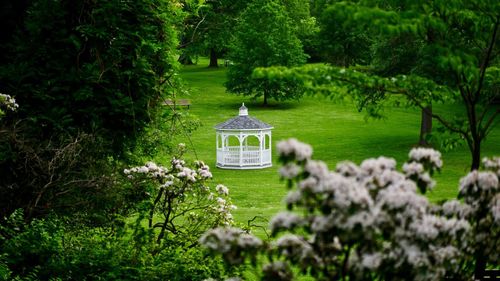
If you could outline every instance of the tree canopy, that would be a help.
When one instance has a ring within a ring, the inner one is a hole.
[[[295,74],[295,78],[315,88],[314,92],[331,92],[331,85],[347,86],[351,93],[355,93],[360,108],[366,108],[371,115],[380,116],[383,104],[392,94],[399,94],[405,97],[407,104],[424,109],[434,102],[458,102],[464,106],[464,114],[430,113],[446,130],[465,140],[471,153],[471,169],[479,168],[481,155],[480,151],[481,143],[486,137],[500,114],[498,107],[492,103],[499,95],[498,40],[498,28],[500,20],[500,4],[494,1],[435,1],[427,3],[407,1],[403,2],[385,2],[385,7],[376,1],[340,2],[330,7],[345,18],[345,24],[355,25],[361,29],[366,29],[389,40],[391,44],[404,48],[409,46],[416,51],[412,60],[411,54],[394,56],[403,64],[405,59],[412,62],[410,69],[399,66],[390,68],[390,75],[382,77],[378,72],[384,67],[360,67],[348,69],[330,66],[308,66],[280,73],[278,69],[262,71],[255,77],[284,77],[290,80]],[[393,40],[401,40],[399,45]]]
[[[251,75],[253,70],[257,67],[284,66],[295,66],[305,63],[306,56],[303,52],[301,43],[291,25],[291,21],[284,9],[276,0],[256,0],[250,4],[242,14],[235,32],[235,39],[229,54],[229,58],[233,63],[228,71],[228,79],[226,87],[229,92],[257,97],[263,96],[265,105],[270,98],[281,100],[299,97],[302,93],[292,81],[276,83],[270,83],[266,80],[253,78]]]

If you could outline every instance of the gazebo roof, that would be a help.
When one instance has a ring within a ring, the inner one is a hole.
[[[239,116],[233,118],[219,124],[215,126],[215,129],[220,130],[253,130],[268,129],[272,129],[272,126],[257,119],[248,115],[247,109],[243,104],[240,110]]]

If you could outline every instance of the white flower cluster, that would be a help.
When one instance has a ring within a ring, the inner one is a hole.
[[[225,196],[229,195],[229,191],[227,187],[221,184],[218,184],[216,187],[216,191],[217,191],[219,195],[223,195]]]
[[[490,204],[491,213],[494,220],[496,224],[500,225],[500,194],[496,194],[496,195],[493,199]]]
[[[288,157],[294,157],[295,160],[299,161],[303,161],[310,158],[312,154],[312,148],[310,145],[302,143],[297,140],[293,138],[292,138],[285,141],[280,141],[277,145],[277,149],[281,156],[282,155]]]
[[[415,182],[420,190],[424,193],[429,189],[435,188],[435,181],[431,177],[435,170],[439,171],[442,167],[443,163],[442,164],[441,153],[433,149],[429,148],[424,148],[420,147],[418,148],[414,148],[410,151],[409,156],[410,159],[409,162],[403,165],[403,171],[405,174],[405,176]]]
[[[445,202],[442,206],[442,211],[445,216],[450,217],[456,217],[462,219],[468,219],[473,211],[471,207],[467,204],[463,204],[459,201],[455,199],[454,200],[450,200]]]
[[[14,98],[9,95],[0,93],[0,104],[1,104],[5,105],[8,110],[15,111],[19,106],[16,102],[15,98]]]
[[[202,161],[196,161],[195,164],[198,168],[198,170],[197,171],[200,176],[205,179],[209,179],[212,178],[212,173],[211,173],[208,165],[207,165]]]
[[[148,162],[143,166],[139,166],[128,169],[124,169],[123,173],[126,175],[131,179],[132,179],[134,173],[147,175],[148,176],[152,178],[162,178],[166,177],[168,173],[168,169],[160,165],[160,166],[153,162]]]
[[[425,172],[424,166],[420,163],[415,162],[411,162],[409,163],[405,163],[402,168],[407,178],[414,180],[418,184],[424,185],[426,189],[431,189],[435,186],[435,182],[430,176],[428,172]]]
[[[176,176],[179,178],[184,178],[189,181],[194,183],[196,180],[197,175],[196,171],[193,170],[187,167],[183,167],[180,172],[178,172]]]
[[[493,172],[495,172],[500,178],[500,157],[495,157],[491,158],[483,158],[483,164],[485,168]]]
[[[480,208],[483,203],[488,203],[493,193],[497,193],[500,188],[498,176],[492,172],[481,172],[474,170],[460,180],[459,194],[464,197],[466,203],[470,204],[474,208]]]
[[[245,232],[240,229],[228,227],[224,228],[219,227],[205,232],[199,241],[205,247],[212,251],[217,252],[222,254],[226,260],[232,264],[237,264],[243,262],[243,256],[245,252],[254,252],[264,245],[261,240]]]
[[[216,206],[213,207],[216,212],[221,218],[221,223],[224,225],[228,226],[233,224],[233,217],[231,211],[232,211],[238,208],[223,198],[219,197],[215,198]]]
[[[315,259],[319,260],[319,258],[315,256],[312,246],[300,236],[291,234],[286,234],[281,237],[275,242],[275,246],[280,250],[280,254],[290,258],[302,260],[308,259],[312,257]]]
[[[280,170],[281,176],[296,184],[296,188],[287,194],[285,201],[289,209],[297,208],[304,212],[280,212],[270,220],[270,227],[273,236],[283,232],[293,232],[279,237],[269,250],[307,272],[318,272],[320,278],[327,280],[338,277],[335,273],[353,269],[352,275],[361,280],[370,279],[384,280],[388,279],[441,280],[449,274],[456,274],[460,272],[465,253],[475,252],[473,247],[494,248],[498,243],[488,238],[492,234],[477,230],[478,224],[485,230],[491,221],[500,226],[500,190],[498,176],[491,172],[472,172],[460,181],[460,193],[465,202],[454,200],[446,202],[442,206],[431,204],[426,197],[417,193],[417,189],[423,191],[434,186],[435,182],[431,179],[432,171],[442,168],[441,154],[435,150],[424,148],[411,149],[409,163],[404,164],[402,174],[396,170],[396,161],[391,158],[382,157],[364,160],[359,166],[351,162],[342,162],[331,172],[324,162],[311,160],[312,148],[293,139],[278,143],[278,150],[284,165]],[[266,267],[263,276],[278,276],[281,271],[285,273],[286,262],[274,263]],[[496,170],[498,160],[489,160],[485,166]],[[470,219],[477,218],[477,214],[488,214],[488,218],[476,222]]]
[[[292,229],[301,225],[303,221],[301,217],[293,213],[287,212],[280,212],[270,220],[270,228],[273,233],[278,231],[282,229],[286,229],[288,230]]]
[[[295,178],[300,172],[300,166],[299,166],[294,163],[288,163],[279,169],[279,172],[282,178],[289,179]]]
[[[289,266],[286,262],[282,261],[275,261],[265,265],[264,266],[262,270],[264,274],[264,276],[263,280],[271,280],[290,281],[294,280],[293,278],[293,274]]]
[[[176,229],[182,229],[183,234],[187,235],[189,240],[196,239],[208,228],[219,225],[229,226],[234,223],[231,212],[236,209],[229,197],[229,189],[225,186],[220,184],[216,186],[217,195],[212,192],[206,182],[212,178],[209,167],[203,161],[195,161],[193,166],[187,165],[185,161],[174,157],[171,161],[171,167],[168,169],[153,162],[148,162],[144,165],[123,170],[124,174],[136,185],[140,186],[147,195],[154,194],[149,198],[154,198],[149,219],[149,225],[175,225]],[[181,236],[180,231],[176,230],[176,236]],[[164,220],[156,224],[152,221]]]
[[[441,154],[440,152],[430,148],[424,148],[420,147],[418,148],[413,148],[409,153],[409,154],[410,161],[413,161],[421,163],[428,163],[433,166],[439,169],[442,168],[443,163],[441,159]]]

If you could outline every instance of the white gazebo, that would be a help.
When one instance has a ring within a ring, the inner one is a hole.
[[[243,103],[239,110],[239,115],[215,126],[216,131],[217,167],[227,169],[258,169],[272,166],[271,147],[271,132],[272,126],[248,115],[248,110]]]

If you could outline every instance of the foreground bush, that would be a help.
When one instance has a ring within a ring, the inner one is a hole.
[[[200,240],[207,248],[218,253],[230,264],[241,264],[249,257],[255,265],[259,252],[268,258],[268,264],[254,266],[263,280],[292,280],[294,268],[319,280],[440,280],[446,278],[457,280],[470,280],[475,269],[488,264],[499,264],[500,234],[500,157],[485,161],[485,167],[493,171],[485,172],[474,171],[461,179],[459,195],[464,201],[451,200],[439,205],[432,204],[416,190],[424,193],[436,185],[430,176],[442,167],[441,154],[431,149],[417,148],[409,152],[410,161],[404,164],[401,172],[396,171],[396,160],[383,157],[365,160],[358,166],[351,162],[339,163],[334,171],[329,171],[325,163],[311,159],[312,147],[292,139],[278,143],[278,149],[283,166],[280,170],[282,178],[287,180],[290,187],[294,187],[285,198],[288,209],[294,211],[277,214],[271,221],[270,227],[275,240],[267,244],[239,229],[216,228],[205,233]]]
[[[18,280],[192,280],[201,280],[211,277],[220,277],[225,275],[222,260],[207,256],[197,242],[198,237],[207,230],[213,227],[232,224],[231,210],[235,208],[231,203],[228,187],[220,185],[209,187],[209,181],[212,177],[209,167],[200,161],[190,165],[179,154],[171,160],[169,167],[150,162],[145,165],[123,170],[126,177],[131,181],[134,199],[140,201],[136,207],[138,211],[132,216],[135,220],[115,218],[114,223],[101,227],[91,227],[87,224],[75,224],[74,218],[51,215],[44,219],[35,219],[26,224],[22,209],[17,210],[0,223],[0,278],[7,280],[18,278]]]

